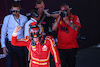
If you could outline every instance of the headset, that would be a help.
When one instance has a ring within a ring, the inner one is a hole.
[[[45,42],[45,37],[46,37],[46,35],[43,35],[43,29],[41,29],[41,27],[35,22],[29,24],[29,34],[30,34],[30,36],[33,39],[33,38],[36,38],[39,37],[40,40],[41,40],[41,45],[44,45]],[[37,44],[34,41],[32,41],[32,45],[35,46]],[[43,37],[42,37],[43,36]],[[41,38],[42,38],[42,39]]]

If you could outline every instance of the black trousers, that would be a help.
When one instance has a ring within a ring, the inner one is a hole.
[[[75,67],[76,59],[76,57],[77,49],[59,49],[59,51],[61,62],[61,66],[64,67]]]
[[[13,65],[14,60],[13,62],[14,58],[13,60],[14,57],[15,55],[18,61],[18,67],[26,67],[26,57],[25,59],[26,56],[25,51],[25,47],[20,47],[11,45],[11,44],[10,40],[7,44],[8,54],[6,57],[6,67],[15,67],[15,65]]]

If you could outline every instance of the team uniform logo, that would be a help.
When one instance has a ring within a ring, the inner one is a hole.
[[[48,48],[45,44],[42,48],[42,51],[47,51]]]
[[[36,51],[36,50],[35,46],[32,46],[32,50],[35,51]]]
[[[60,21],[60,26],[62,23],[62,21]]]

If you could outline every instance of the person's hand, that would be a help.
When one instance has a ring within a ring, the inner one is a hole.
[[[57,21],[58,24],[59,22],[61,17],[59,16],[56,21]]]
[[[64,18],[63,16],[63,19],[65,23],[69,23],[69,19],[66,15]]]
[[[59,15],[60,15],[62,11],[60,9],[59,11]]]
[[[59,12],[58,17],[56,21],[59,23],[61,16],[60,17],[61,11],[60,9]]]
[[[15,33],[19,31],[21,28],[21,26],[19,25],[17,25],[14,31]]]
[[[43,12],[48,16],[46,17],[50,17],[52,15],[46,11]]]
[[[3,53],[6,55],[8,55],[8,51],[7,47],[3,47]]]

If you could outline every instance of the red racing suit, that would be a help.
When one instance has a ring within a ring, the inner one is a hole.
[[[34,46],[33,47],[31,42],[32,40],[28,38],[24,39],[17,40],[17,35],[15,36],[16,35],[12,35],[12,40],[11,41],[12,45],[17,46],[26,46],[30,53],[30,58],[31,56],[30,60],[30,64],[29,67],[50,67],[50,61],[49,63],[50,55],[50,51],[53,56],[55,61],[55,63],[56,67],[61,67],[61,63],[58,51],[53,38],[54,37],[48,36],[45,37],[44,45],[41,45],[41,43],[39,43]]]

